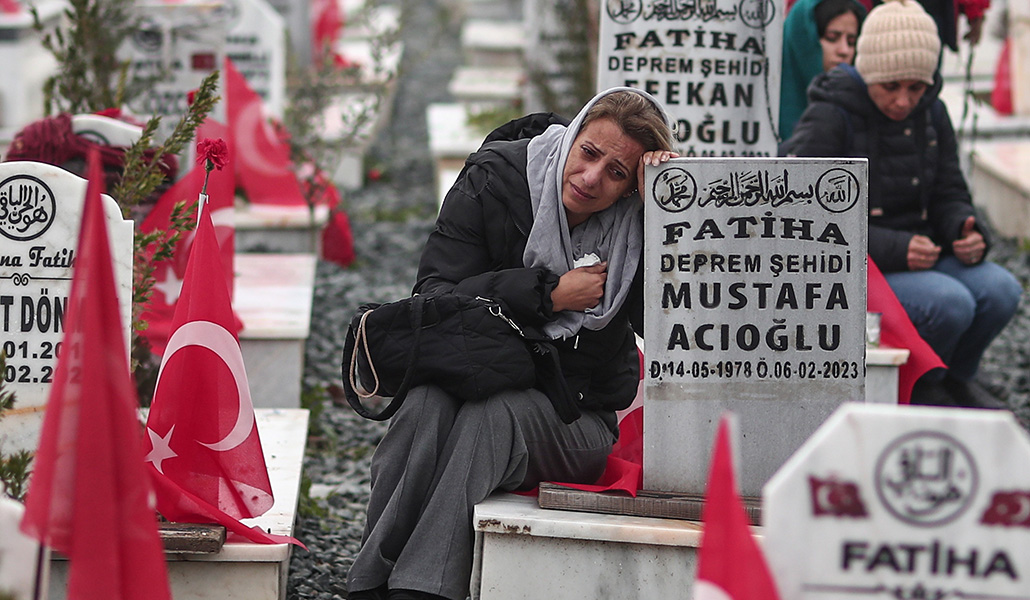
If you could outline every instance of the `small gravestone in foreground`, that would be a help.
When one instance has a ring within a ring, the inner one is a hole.
[[[768,483],[763,493],[764,548],[782,597],[795,600],[934,599],[1030,600],[1030,470],[1030,439],[1010,412],[849,404],[838,410]]]

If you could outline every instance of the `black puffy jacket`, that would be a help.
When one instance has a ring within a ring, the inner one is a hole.
[[[891,120],[880,111],[869,97],[866,85],[853,67],[842,65],[816,77],[808,89],[809,104],[791,138],[781,145],[780,155],[819,157],[864,157],[869,159],[869,254],[883,272],[907,271],[907,251],[912,235],[926,235],[943,248],[941,253],[950,253],[952,242],[959,238],[962,225],[974,212],[968,187],[960,170],[954,130],[943,104],[937,97],[942,83],[939,74],[910,116],[899,122]],[[986,230],[979,228],[986,240]]]
[[[560,277],[546,269],[524,267],[523,256],[533,219],[526,170],[529,137],[543,131],[549,123],[566,123],[555,115],[535,114],[512,122],[491,134],[481,148],[471,155],[445,198],[433,232],[429,236],[420,261],[415,293],[452,292],[503,300],[518,321],[525,326],[539,327],[553,316],[550,296]],[[604,329],[596,331],[584,329],[575,338],[555,341],[567,384],[581,409],[602,411],[613,431],[617,431],[613,411],[627,407],[633,401],[639,379],[639,360],[630,318],[639,332],[642,321],[642,267],[634,280],[634,291],[618,313]]]

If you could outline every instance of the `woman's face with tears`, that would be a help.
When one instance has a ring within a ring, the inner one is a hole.
[[[562,178],[562,199],[570,227],[574,227],[588,219],[593,213],[605,210],[622,197],[632,193],[636,185],[638,164],[644,152],[643,146],[625,133],[613,120],[605,118],[592,121],[578,133],[567,159]]]

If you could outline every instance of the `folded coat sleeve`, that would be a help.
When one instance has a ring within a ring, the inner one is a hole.
[[[505,257],[496,255],[497,240],[487,240],[489,229],[485,219],[500,219],[502,215],[486,212],[482,195],[490,176],[474,164],[466,167],[447,194],[434,228],[429,237],[421,257],[414,293],[453,292],[503,301],[521,323],[538,326],[552,317],[551,292],[558,283],[558,276],[544,268],[502,268]]]

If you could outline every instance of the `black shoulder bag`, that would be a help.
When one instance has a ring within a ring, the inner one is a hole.
[[[351,321],[344,348],[344,389],[349,404],[363,417],[380,421],[390,418],[399,408],[410,387],[431,383],[438,385],[450,394],[463,401],[481,400],[503,389],[526,389],[533,386],[535,379],[534,360],[518,325],[505,315],[501,303],[492,300],[458,294],[420,295],[387,304],[366,304],[360,307]],[[393,397],[390,403],[378,414],[368,411],[359,400],[373,396]]]

